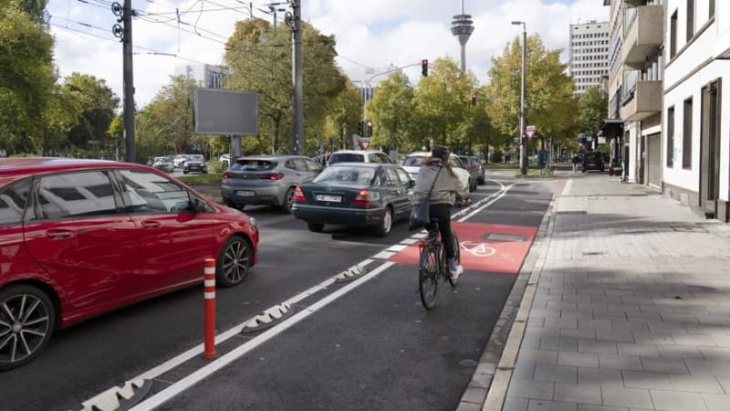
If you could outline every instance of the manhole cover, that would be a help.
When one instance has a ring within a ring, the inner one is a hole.
[[[528,240],[528,237],[523,235],[509,234],[489,233],[484,234],[480,237],[485,240],[489,240],[499,242],[524,242]]]
[[[467,368],[473,368],[477,366],[477,362],[473,360],[467,359],[463,360],[462,359],[459,363],[460,366]]]

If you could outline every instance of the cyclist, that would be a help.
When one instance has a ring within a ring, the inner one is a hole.
[[[414,189],[414,198],[416,202],[424,201],[430,190],[430,218],[437,219],[441,236],[445,249],[449,272],[453,280],[457,279],[463,273],[463,268],[456,264],[451,226],[451,217],[450,210],[457,200],[468,201],[469,195],[468,188],[459,179],[449,163],[450,150],[443,146],[434,146],[431,155],[420,169],[417,176]]]

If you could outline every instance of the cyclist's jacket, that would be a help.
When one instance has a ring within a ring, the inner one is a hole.
[[[434,159],[421,167],[417,176],[414,189],[414,202],[417,204],[423,202],[431,187],[433,185],[430,197],[431,204],[445,204],[454,205],[457,197],[462,198],[467,198],[469,194],[467,187],[463,187],[458,177],[451,176],[445,167],[442,166],[441,160]],[[433,183],[438,173],[438,180]]]

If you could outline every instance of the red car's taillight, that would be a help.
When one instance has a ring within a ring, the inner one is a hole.
[[[296,186],[293,196],[293,201],[296,202],[305,202],[306,200],[302,190],[300,186]]]
[[[222,175],[222,178],[225,179],[231,178],[232,174],[228,172],[224,172]]]
[[[270,180],[274,181],[282,179],[285,176],[281,173],[266,173],[268,174],[263,174],[258,177],[259,179]]]

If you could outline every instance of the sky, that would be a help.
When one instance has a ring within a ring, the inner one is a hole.
[[[327,35],[334,35],[337,42],[338,64],[352,80],[362,80],[389,67],[401,67],[448,56],[458,62],[460,55],[460,45],[450,32],[452,17],[461,13],[461,0],[302,0],[302,18]],[[175,73],[176,65],[191,63],[224,64],[224,43],[233,32],[235,22],[250,18],[251,9],[255,18],[274,19],[267,5],[274,1],[285,4],[286,0],[132,0],[132,7],[139,12],[133,23],[135,101],[138,107],[146,106]],[[609,12],[601,0],[464,0],[465,12],[473,17],[474,31],[466,46],[466,68],[475,74],[481,85],[487,83],[492,58],[501,54],[505,44],[521,34],[521,27],[510,24],[517,20],[526,22],[528,35],[538,32],[549,49],[564,48],[563,61],[567,60],[569,24],[592,21],[607,21]],[[117,96],[122,97],[122,45],[111,31],[119,18],[112,13],[112,0],[50,0],[48,6],[52,34],[56,39],[54,55],[60,76],[64,77],[74,72],[91,75],[104,80]],[[403,69],[415,85],[420,75],[420,66]],[[277,23],[282,25],[284,12],[277,12]]]

